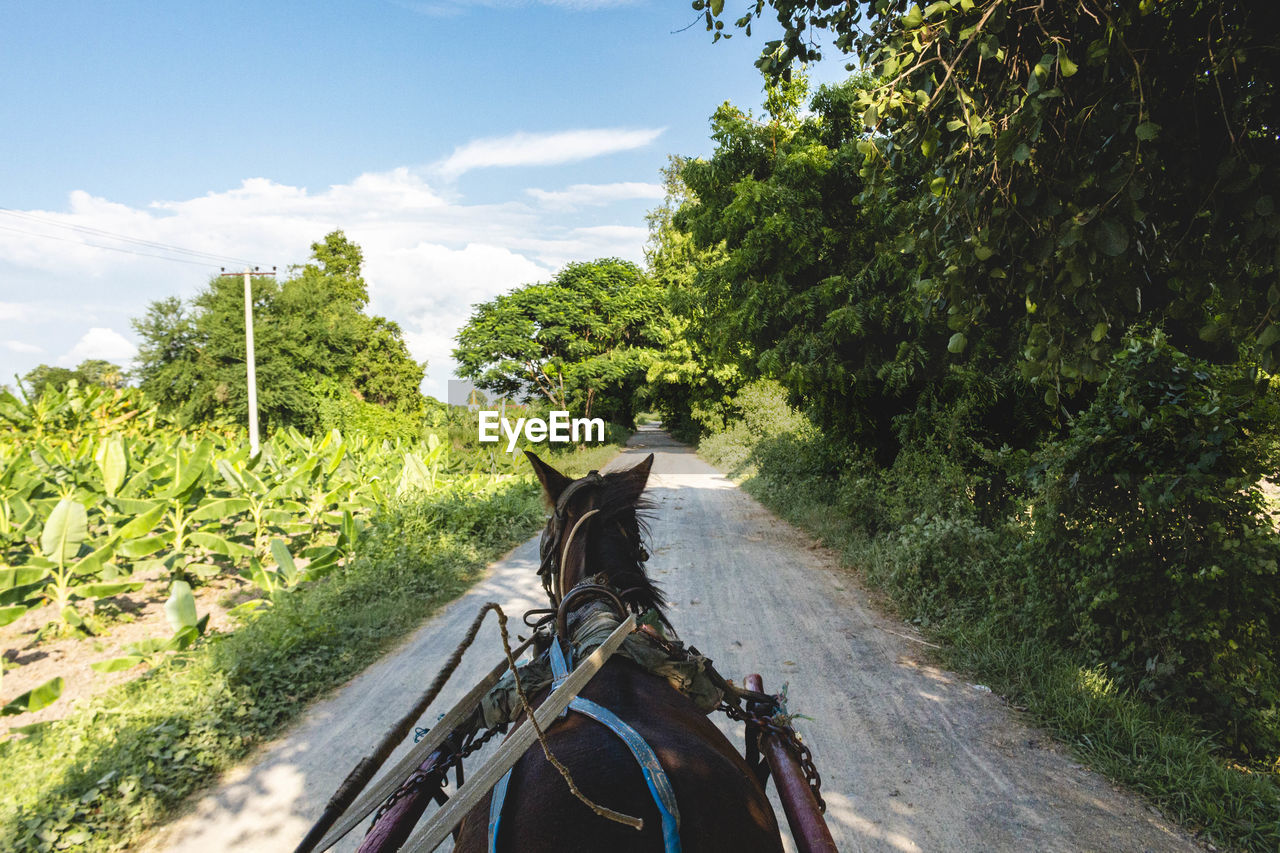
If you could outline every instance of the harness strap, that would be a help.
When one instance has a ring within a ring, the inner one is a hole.
[[[513,768],[507,770],[492,790],[488,828],[488,850],[492,853],[496,850],[496,842],[500,826],[502,809],[508,787],[511,779]]]
[[[648,788],[659,811],[666,853],[680,853],[681,847],[679,832],[679,811],[670,781],[652,748],[635,729],[608,709],[579,695],[570,704],[569,708],[589,717],[606,726],[624,741],[641,767]]]
[[[652,748],[635,729],[608,709],[579,695],[570,702],[566,711],[572,709],[606,726],[623,740],[640,766],[648,788],[660,815],[665,853],[681,853],[681,843],[679,835],[679,811],[671,783]],[[488,853],[495,853],[503,806],[513,767],[501,779],[492,790],[488,828]],[[569,668],[559,638],[554,637],[549,654],[553,677],[553,692],[568,676]]]
[[[552,690],[558,689],[569,675],[571,660],[565,655],[559,636],[553,636],[549,652],[549,656],[553,679]],[[572,648],[568,654],[572,656]]]

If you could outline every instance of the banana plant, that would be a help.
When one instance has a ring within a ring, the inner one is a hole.
[[[47,583],[48,573],[46,568],[28,566],[18,567],[0,565],[0,627],[10,624],[38,603],[42,597],[42,590]]]
[[[0,716],[9,716],[38,711],[50,705],[60,697],[66,684],[60,675],[20,695],[0,708]]]
[[[114,553],[115,547],[114,537],[93,547],[88,544],[88,518],[85,506],[69,497],[63,497],[48,518],[41,535],[40,544],[42,555],[31,559],[24,568],[44,571],[48,581],[41,591],[44,599],[50,603],[64,622],[75,625],[83,624],[71,603],[73,598],[88,599],[106,597],[140,589],[144,582],[89,580],[101,575]]]
[[[154,485],[152,499],[117,498],[114,502],[121,510],[136,513],[139,527],[148,527],[151,534],[123,542],[120,547],[121,555],[134,560],[153,557],[149,565],[160,563],[174,579],[180,579],[187,572],[201,576],[215,575],[217,571],[191,561],[189,544],[201,545],[201,537],[191,538],[197,531],[197,522],[209,516],[200,514],[203,493],[202,482],[208,473],[214,445],[207,436],[189,451],[179,443],[173,449],[173,466],[168,471],[167,483]],[[162,559],[151,556],[163,550],[167,555]]]
[[[94,455],[94,459],[102,475],[103,490],[108,498],[114,498],[125,481],[128,468],[128,462],[123,439],[120,435],[115,435],[100,443]]]
[[[337,546],[325,546],[304,550],[301,555],[309,561],[301,567],[284,541],[279,538],[271,538],[269,550],[275,565],[265,564],[256,558],[251,560],[245,574],[254,584],[266,594],[266,598],[247,602],[233,609],[233,613],[244,614],[274,603],[280,594],[291,592],[303,583],[320,578],[334,569],[343,555],[348,552]],[[340,543],[349,548],[358,533],[355,521],[348,512],[343,523],[349,527],[344,533],[346,540],[340,534]]]
[[[423,456],[410,452],[404,453],[404,462],[396,491],[396,498],[402,498],[415,491],[431,491],[435,489],[440,465],[446,451],[447,445],[441,442],[435,434],[429,434],[427,442],[427,453]]]
[[[187,649],[205,633],[210,615],[198,616],[196,605],[190,586],[184,580],[173,581],[169,597],[164,608],[167,620],[174,632],[170,638],[148,638],[132,643],[125,647],[126,655],[90,664],[91,668],[99,672],[114,672],[130,669],[143,663],[155,666],[170,654]]]
[[[238,468],[226,459],[217,459],[216,468],[236,499],[243,502],[243,512],[248,516],[243,525],[237,525],[236,532],[249,533],[251,540],[251,556],[257,558],[265,554],[267,534],[271,521],[272,502],[268,496],[269,488],[248,464]]]
[[[33,495],[41,485],[40,480],[18,466],[16,459],[8,461],[0,473],[0,555],[4,554],[12,547],[25,545],[27,534],[35,528],[37,521],[36,511],[31,502]]]

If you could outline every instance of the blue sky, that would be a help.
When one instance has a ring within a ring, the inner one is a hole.
[[[763,38],[738,36],[714,45],[702,25],[688,4],[655,0],[371,0],[367,2],[212,3],[66,2],[8,3],[0,41],[0,277],[0,382],[43,362],[71,366],[90,356],[128,363],[134,339],[129,323],[155,298],[193,295],[219,267],[243,259],[282,269],[305,259],[310,243],[338,226],[364,247],[373,309],[401,323],[415,356],[430,361],[425,391],[443,397],[453,334],[473,304],[528,281],[545,279],[566,262],[607,255],[642,260],[645,212],[659,202],[658,172],[669,154],[708,155],[708,117],[723,100],[756,108],[762,84],[752,64]],[[111,239],[104,232],[207,252],[224,259],[182,264],[89,245],[168,255],[153,247]],[[842,76],[835,64],[813,72],[818,81]]]

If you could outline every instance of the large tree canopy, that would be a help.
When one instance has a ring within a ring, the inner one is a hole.
[[[769,74],[822,54],[812,35],[831,32],[837,50],[852,55],[881,80],[862,97],[864,175],[874,177],[923,164],[917,209],[904,235],[919,255],[915,284],[924,302],[949,317],[958,350],[992,323],[992,314],[1016,310],[1022,314],[1024,374],[1039,381],[1050,404],[1085,380],[1099,380],[1122,334],[1135,322],[1160,323],[1175,346],[1215,361],[1233,361],[1239,345],[1257,345],[1270,368],[1280,353],[1280,290],[1276,276],[1280,234],[1277,87],[1280,65],[1269,4],[1202,0],[1160,3],[1147,0],[1015,4],[1006,0],[943,0],[919,6],[904,0],[877,0],[871,4],[770,0],[786,34],[767,45],[758,64]],[[744,27],[767,6],[759,0],[737,24]],[[705,6],[710,27],[724,10],[720,3]],[[871,192],[884,193],[892,181],[873,181]]]
[[[41,364],[21,377],[27,391],[33,398],[41,396],[46,387],[60,388],[73,379],[82,384],[94,384],[113,389],[121,387],[124,383],[124,372],[121,367],[102,359],[89,359],[82,362],[74,369]]]
[[[326,397],[361,399],[398,412],[417,412],[423,401],[419,388],[425,369],[410,357],[398,325],[382,317],[369,317],[360,311],[368,301],[367,287],[361,275],[362,251],[339,230],[312,246],[313,261],[295,270],[295,275],[279,283],[267,277],[251,278],[259,415],[269,427],[287,425],[311,428],[318,426],[318,402]],[[247,417],[243,283],[239,276],[215,278],[186,306],[177,297],[154,302],[133,325],[141,338],[136,373],[144,390],[187,423],[227,419],[242,421]]]
[[[454,358],[459,362],[458,375],[472,380],[479,387],[511,398],[542,398],[554,406],[629,423],[633,417],[635,393],[642,382],[662,328],[661,293],[635,265],[615,258],[568,265],[549,282],[526,285],[473,308],[471,319],[458,333]]]

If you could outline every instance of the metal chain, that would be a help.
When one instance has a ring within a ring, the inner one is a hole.
[[[825,801],[821,795],[821,777],[814,763],[811,752],[791,725],[788,718],[780,714],[771,716],[757,713],[726,702],[721,702],[719,709],[732,719],[753,725],[761,730],[777,736],[797,757],[806,780],[815,798],[820,812],[825,814],[826,806]]]
[[[372,831],[374,825],[403,798],[426,790],[428,781],[434,777],[436,781],[436,787],[443,789],[447,781],[445,773],[415,771],[381,804],[375,813],[368,831]],[[444,770],[447,771],[449,765],[445,765]]]
[[[413,794],[425,791],[430,778],[438,775],[438,787],[443,788],[447,781],[446,775],[449,769],[458,765],[463,760],[481,749],[492,739],[506,730],[506,725],[499,725],[488,729],[470,739],[459,753],[448,757],[430,772],[416,771],[407,778],[379,807],[375,813],[370,828],[401,799]]]

